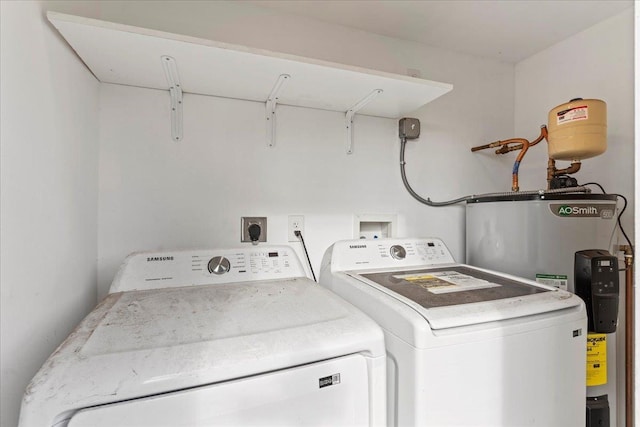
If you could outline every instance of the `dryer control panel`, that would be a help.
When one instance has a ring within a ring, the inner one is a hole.
[[[110,288],[109,293],[134,290],[144,290],[174,287],[231,283],[264,280],[270,280],[306,277],[306,274],[295,252],[289,246],[260,246],[250,248],[214,250],[183,250],[159,252],[137,253],[131,254],[123,263]]]
[[[332,250],[332,271],[348,271],[378,268],[425,266],[456,263],[452,255],[442,240],[435,238],[413,239],[402,239],[393,238],[389,239],[366,239],[343,241],[335,243]]]

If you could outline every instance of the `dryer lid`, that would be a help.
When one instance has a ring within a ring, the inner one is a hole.
[[[374,322],[352,306],[308,278],[126,292],[111,294],[89,314],[48,360],[29,385],[23,401],[22,416],[31,421],[27,425],[53,425],[62,414],[82,408],[210,384],[356,353],[374,357],[384,356],[383,332]]]

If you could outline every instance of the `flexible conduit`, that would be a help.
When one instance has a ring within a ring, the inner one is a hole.
[[[591,190],[583,186],[546,190],[536,190],[512,192],[506,192],[488,193],[477,195],[470,195],[446,201],[438,202],[431,201],[430,198],[423,198],[413,190],[408,181],[406,176],[405,165],[405,156],[406,138],[401,138],[400,163],[401,175],[403,183],[408,192],[419,202],[432,207],[440,207],[452,205],[483,197],[499,197],[519,195],[539,195],[565,193],[590,193]]]

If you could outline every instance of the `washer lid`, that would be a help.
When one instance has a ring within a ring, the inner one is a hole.
[[[361,274],[362,276],[411,300],[426,308],[430,308],[450,306],[480,302],[484,302],[535,294],[551,291],[548,289],[542,288],[509,278],[473,269],[467,266],[459,265],[437,268],[430,268],[415,270]]]
[[[432,330],[438,330],[502,320],[544,313],[579,306],[581,301],[570,293],[550,287],[540,285],[530,281],[465,265],[453,264],[444,267],[388,271],[346,273],[352,277],[371,284],[388,295],[409,306],[426,320]]]
[[[284,281],[251,282],[127,292],[111,294],[89,314],[48,360],[29,385],[24,397],[21,422],[25,425],[52,425],[81,408],[204,385],[276,370],[355,353],[377,357],[385,355],[382,331],[375,323],[352,306],[310,280],[298,278]]]

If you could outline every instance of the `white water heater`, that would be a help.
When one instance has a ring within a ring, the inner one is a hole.
[[[576,252],[588,249],[600,249],[609,250],[616,223],[616,196],[601,194],[543,194],[525,195],[512,194],[498,197],[480,197],[468,201],[466,207],[466,262],[471,265],[508,273],[574,292],[574,261]],[[588,387],[587,396],[608,395],[610,407],[610,426],[616,426],[616,334],[607,334],[606,384]]]

